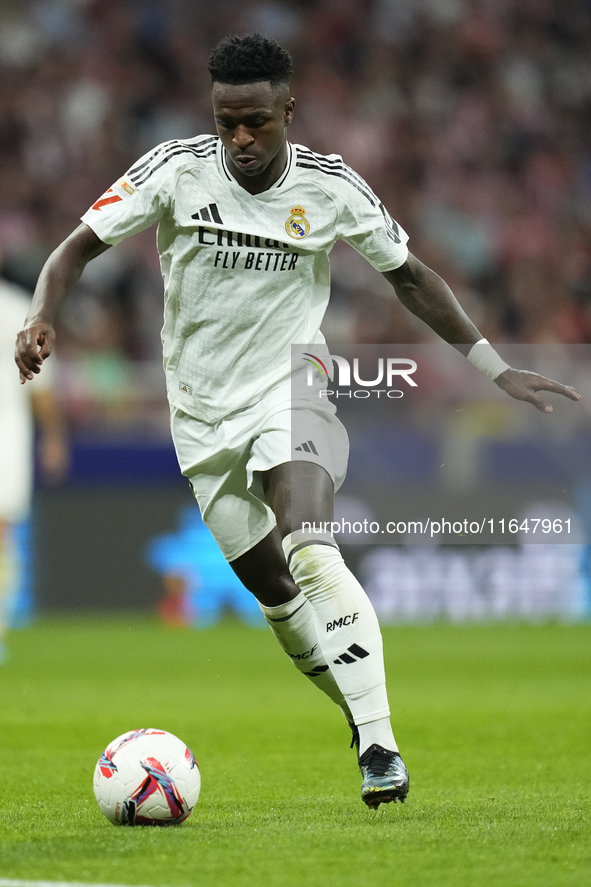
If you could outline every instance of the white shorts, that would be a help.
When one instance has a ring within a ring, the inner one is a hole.
[[[176,408],[171,410],[171,427],[173,440],[182,474],[188,478],[204,520],[227,560],[232,561],[251,549],[267,535],[276,524],[275,515],[263,500],[262,482],[259,473],[283,463],[297,460],[313,462],[322,466],[331,477],[337,490],[345,479],[349,446],[346,430],[336,415],[335,407],[326,400],[315,409],[292,407],[291,388],[289,384],[272,390],[256,404],[236,412],[214,424],[204,423]]]

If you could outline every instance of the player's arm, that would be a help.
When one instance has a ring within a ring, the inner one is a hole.
[[[384,277],[392,284],[399,299],[410,311],[426,323],[442,338],[455,347],[468,346],[464,353],[483,337],[466,314],[445,281],[409,252],[407,260],[398,268],[384,273]]]
[[[538,391],[548,391],[561,394],[576,402],[581,397],[572,388],[532,372],[514,369],[504,364],[489,345],[478,345],[475,351],[474,346],[484,338],[464,311],[447,284],[438,275],[409,252],[407,260],[400,267],[384,273],[384,277],[391,283],[398,297],[408,310],[425,322],[442,338],[467,356],[488,375],[502,389],[513,398],[531,403],[540,411],[551,412],[553,407],[536,395]],[[482,352],[482,361],[478,353],[479,348]]]
[[[34,297],[23,328],[17,335],[15,354],[15,361],[18,366],[21,384],[33,378],[33,374],[39,373],[43,362],[51,353],[55,337],[53,326],[53,319],[57,310],[80,277],[87,263],[108,249],[110,245],[103,242],[88,225],[82,223],[72,233],[49,257],[42,270],[36,287]]]

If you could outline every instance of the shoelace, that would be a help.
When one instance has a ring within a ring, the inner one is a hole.
[[[393,753],[382,750],[374,746],[369,749],[362,757],[360,764],[369,768],[374,776],[382,776],[386,775],[393,761]]]

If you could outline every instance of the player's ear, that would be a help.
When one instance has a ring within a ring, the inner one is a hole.
[[[294,112],[295,100],[292,96],[286,103],[284,107],[284,123],[286,127],[289,126],[292,120]]]

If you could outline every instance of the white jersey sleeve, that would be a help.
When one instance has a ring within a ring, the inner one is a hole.
[[[338,191],[336,225],[339,238],[348,243],[368,261],[377,271],[384,272],[400,267],[408,258],[408,236],[402,227],[392,218],[383,204],[365,181],[336,155],[331,155],[341,163],[334,167]]]
[[[185,143],[174,140],[161,144],[141,158],[97,200],[81,218],[97,235],[103,242],[113,245],[159,221],[169,211],[172,190],[171,183],[173,178],[171,174],[177,165],[176,160],[180,155],[186,155]]]

